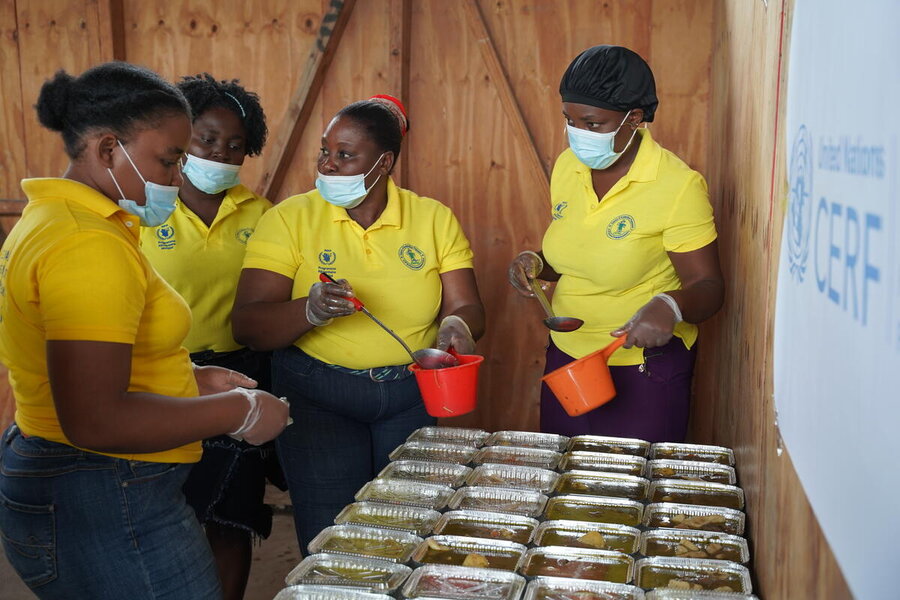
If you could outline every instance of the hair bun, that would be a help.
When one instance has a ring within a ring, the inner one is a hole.
[[[401,101],[395,97],[384,94],[379,94],[367,99],[370,101],[385,106],[393,115],[396,119],[400,128],[401,136],[405,136],[409,126],[406,110]]]
[[[48,80],[43,84],[35,107],[37,111],[39,120],[42,125],[53,131],[63,131],[68,123],[67,119],[70,97],[75,79],[63,70],[58,70],[52,79]]]

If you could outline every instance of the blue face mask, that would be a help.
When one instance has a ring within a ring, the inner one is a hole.
[[[234,165],[203,159],[191,154],[187,154],[186,162],[182,168],[182,172],[197,189],[207,194],[217,194],[238,185],[241,165]]]
[[[347,209],[351,209],[360,205],[380,178],[380,175],[368,190],[365,186],[365,179],[375,168],[385,153],[381,154],[373,166],[367,173],[347,176],[337,175],[324,175],[317,171],[316,187],[326,201],[336,206]]]
[[[636,133],[636,128],[623,150],[619,152],[614,152],[614,138],[625,122],[630,114],[630,110],[618,128],[614,132],[602,133],[579,129],[567,124],[567,130],[569,145],[573,152],[580,161],[591,168],[600,170],[605,169],[614,164],[629,147]]]
[[[116,140],[145,186],[145,205],[139,205],[134,201],[126,198],[110,168],[107,169],[122,198],[118,202],[120,207],[139,218],[142,225],[149,227],[153,227],[163,224],[175,209],[177,196],[179,191],[178,186],[167,186],[154,183],[145,180],[120,141]]]

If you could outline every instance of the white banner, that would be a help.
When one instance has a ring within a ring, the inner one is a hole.
[[[789,195],[779,266],[774,345],[775,402],[781,433],[819,522],[854,595],[860,599],[900,598],[897,574],[900,569],[900,341],[900,231],[898,204],[898,138],[900,134],[900,3],[896,0],[796,0],[791,38],[787,87],[787,135]]]

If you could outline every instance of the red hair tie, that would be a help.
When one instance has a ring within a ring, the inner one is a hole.
[[[379,94],[367,99],[370,101],[375,102],[384,106],[390,110],[397,120],[401,131],[401,135],[405,137],[408,127],[408,118],[405,108],[399,99],[389,95]]]

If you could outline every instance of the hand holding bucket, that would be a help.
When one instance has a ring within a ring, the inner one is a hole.
[[[623,335],[605,347],[587,355],[547,374],[542,379],[552,391],[569,416],[578,416],[599,407],[611,400],[617,395],[607,363],[611,354],[625,343],[627,335]]]

